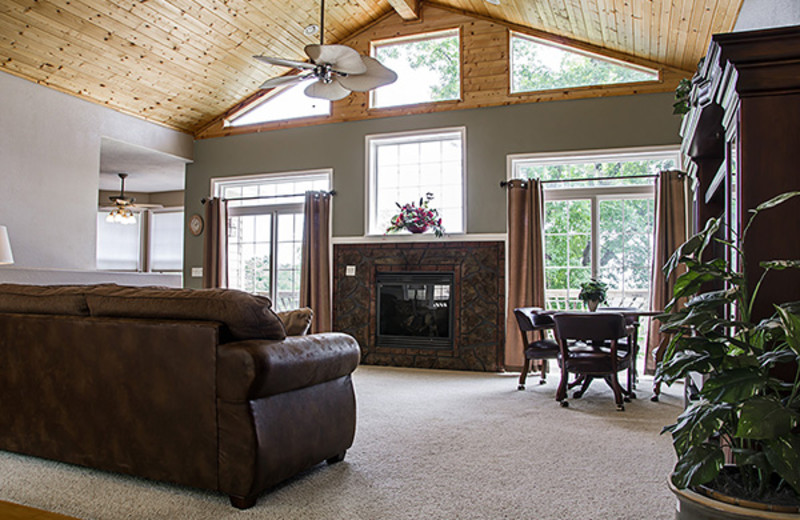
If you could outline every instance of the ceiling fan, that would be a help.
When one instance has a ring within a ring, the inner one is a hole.
[[[392,83],[397,79],[397,74],[372,57],[360,55],[357,51],[347,46],[334,44],[324,45],[324,0],[321,0],[320,31],[320,44],[307,45],[304,50],[311,62],[305,62],[265,56],[253,56],[257,60],[273,65],[289,67],[306,71],[297,75],[285,75],[267,80],[258,88],[267,89],[294,84],[309,80],[315,80],[304,91],[307,96],[335,101],[346,97],[351,91],[364,92]]]
[[[136,218],[131,208],[138,207],[159,208],[163,206],[156,204],[148,204],[134,205],[135,198],[126,196],[125,193],[125,180],[129,175],[126,173],[118,173],[121,183],[120,194],[108,197],[111,204],[103,208],[111,208],[112,210],[106,218],[106,221],[111,223],[132,224],[136,224]]]

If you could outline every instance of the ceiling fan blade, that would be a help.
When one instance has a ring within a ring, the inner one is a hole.
[[[328,84],[321,81],[316,81],[308,86],[304,91],[307,96],[314,98],[327,99],[325,100],[334,101],[342,99],[346,97],[350,94],[349,90],[341,86],[336,78]]]
[[[350,74],[361,74],[366,72],[366,66],[362,60],[360,54],[352,48],[342,45],[324,45],[314,44],[305,46],[305,52],[314,63],[319,64],[329,64],[334,71]]]
[[[267,80],[259,86],[259,89],[269,89],[281,86],[302,82],[302,81],[311,77],[310,75],[286,75],[273,78]]]
[[[252,57],[260,61],[271,65],[282,66],[301,69],[312,69],[316,66],[312,63],[310,63],[292,60],[257,55]]]
[[[360,56],[367,69],[365,73],[357,75],[352,75],[336,78],[342,86],[352,91],[362,92],[371,90],[394,82],[397,78],[397,74],[393,71],[383,65],[377,60],[371,57],[365,56]]]

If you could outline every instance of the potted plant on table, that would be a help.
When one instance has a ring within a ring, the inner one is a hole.
[[[402,205],[396,203],[399,209],[399,213],[391,218],[389,226],[385,232],[392,233],[407,229],[410,233],[420,234],[432,229],[436,237],[442,237],[444,233],[444,229],[442,225],[442,220],[437,210],[429,207],[429,202],[434,198],[432,193],[426,193],[426,197],[419,200],[419,206],[413,202]]]
[[[588,307],[590,311],[595,311],[600,303],[604,303],[606,300],[608,286],[604,282],[594,279],[590,279],[590,280],[581,284],[581,289],[578,298]]]
[[[702,388],[674,424],[664,428],[664,432],[670,432],[678,459],[669,483],[681,503],[676,519],[742,518],[800,518],[800,352],[800,302],[772,302],[775,312],[770,318],[756,322],[751,313],[764,277],[780,275],[779,271],[800,267],[800,259],[761,262],[762,275],[754,288],[748,287],[745,274],[748,268],[742,253],[747,231],[757,214],[800,194],[792,191],[757,206],[741,236],[729,243],[715,237],[722,223],[717,219],[710,220],[703,230],[677,249],[663,270],[669,275],[681,264],[687,269],[676,281],[673,299],[667,307],[668,314],[660,316],[663,331],[673,336],[655,376],[667,384],[684,379],[692,373],[703,374]],[[703,253],[712,241],[719,241],[738,262],[738,270],[723,258],[703,259]],[[793,380],[778,379],[773,375],[776,365],[790,366],[796,373]],[[683,307],[676,304],[681,299],[689,299]],[[715,289],[705,290],[711,284]]]

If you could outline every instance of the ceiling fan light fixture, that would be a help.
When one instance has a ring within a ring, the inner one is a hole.
[[[105,220],[109,223],[116,223],[126,225],[136,224],[136,217],[130,209],[126,208],[116,208],[109,213]]]
[[[112,196],[108,198],[114,203],[115,207],[107,216],[105,220],[109,223],[117,223],[125,225],[136,224],[136,217],[129,207],[135,200],[134,198],[125,196],[125,180],[129,174],[125,173],[118,173],[121,183],[120,192],[119,196]]]

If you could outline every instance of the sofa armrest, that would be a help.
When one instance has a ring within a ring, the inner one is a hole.
[[[217,355],[217,397],[229,401],[243,401],[256,399],[311,386],[347,375],[354,371],[360,361],[360,349],[355,339],[347,334],[337,333],[324,333],[304,336],[288,337],[282,341],[249,340],[219,345]]]

